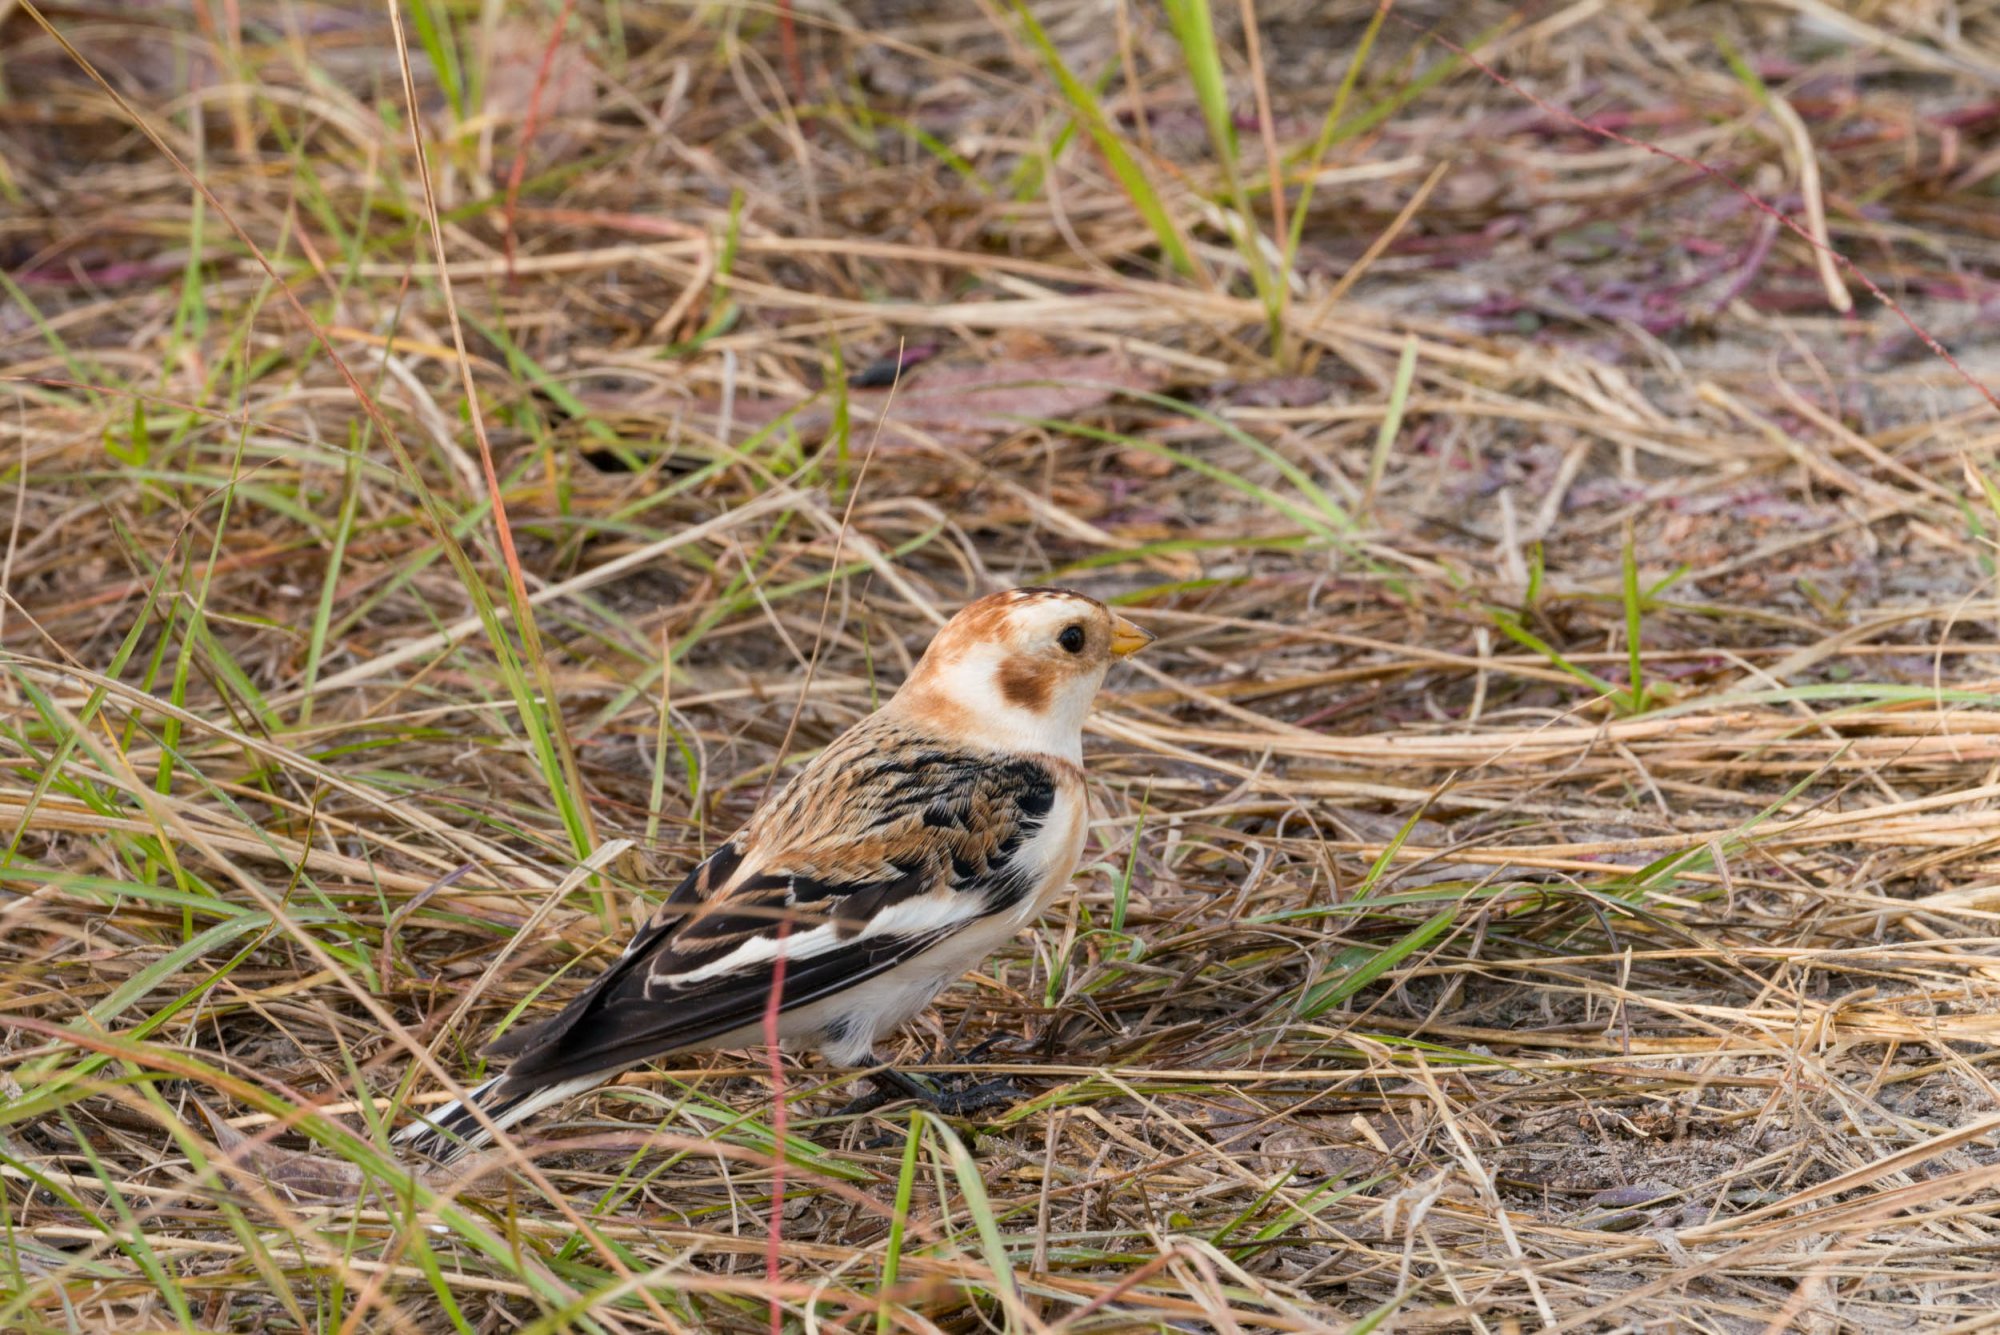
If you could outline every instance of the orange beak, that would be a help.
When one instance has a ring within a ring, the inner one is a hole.
[[[1112,632],[1110,640],[1110,651],[1114,657],[1123,658],[1140,651],[1155,639],[1155,635],[1114,612]]]

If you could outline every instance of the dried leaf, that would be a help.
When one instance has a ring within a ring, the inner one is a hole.
[[[260,1177],[286,1198],[295,1202],[353,1200],[361,1193],[365,1180],[360,1167],[345,1161],[279,1147],[238,1131],[197,1098],[194,1104],[206,1118],[225,1161]]]
[[[857,441],[866,440],[880,424],[882,446],[909,445],[928,439],[967,447],[1015,432],[1034,419],[1065,419],[1109,401],[1121,390],[1154,390],[1166,381],[1161,373],[1109,354],[1091,356],[928,367],[919,374],[907,373],[902,385],[894,389],[849,391],[850,430]],[[739,437],[763,428],[792,408],[766,399],[735,404],[730,418]],[[832,407],[821,401],[797,414],[797,430],[807,434],[825,430],[832,422]],[[718,419],[720,407],[712,400],[699,404],[697,412]]]
[[[579,136],[564,124],[588,116],[597,105],[597,70],[583,44],[570,34],[556,35],[545,25],[516,20],[502,23],[492,38],[491,61],[485,92],[484,112],[494,123],[512,126],[517,136],[532,118],[534,135],[527,148],[530,169],[559,160],[580,145]],[[511,166],[510,160],[496,160],[496,170],[504,174]]]

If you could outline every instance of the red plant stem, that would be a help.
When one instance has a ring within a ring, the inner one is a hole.
[[[792,0],[778,0],[778,24],[782,59],[785,67],[795,105],[803,103],[806,97],[805,77],[798,48]]]
[[[537,130],[542,102],[556,54],[577,0],[565,0],[543,54],[532,89],[528,110],[523,122],[510,170],[502,217],[504,255],[509,282],[514,278],[515,240],[515,215],[518,198],[524,179],[528,148]]]
[[[778,1030],[786,967],[785,947],[790,925],[789,917],[780,918],[776,931],[777,948],[773,963],[772,978],[763,1018],[763,1035],[767,1050],[772,1085],[774,1152],[772,1160],[772,1190],[765,1259],[766,1279],[769,1287],[770,1335],[782,1335],[782,1306],[778,1296],[784,1191],[786,1120],[785,1086]]]

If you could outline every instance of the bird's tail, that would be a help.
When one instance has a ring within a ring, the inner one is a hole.
[[[491,1143],[492,1134],[472,1110],[476,1108],[501,1129],[508,1128],[541,1110],[602,1082],[603,1076],[587,1076],[544,1085],[512,1080],[504,1074],[490,1078],[469,1091],[466,1097],[423,1114],[393,1136],[392,1144],[412,1149],[440,1163],[448,1163],[463,1154]]]

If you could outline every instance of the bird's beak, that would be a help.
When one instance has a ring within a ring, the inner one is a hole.
[[[1110,643],[1110,651],[1114,657],[1124,658],[1141,650],[1156,638],[1152,633],[1121,616],[1113,614],[1113,625]]]

